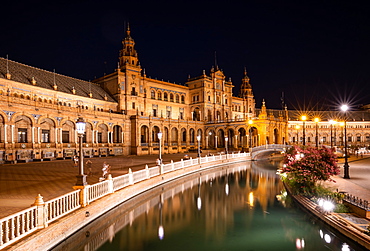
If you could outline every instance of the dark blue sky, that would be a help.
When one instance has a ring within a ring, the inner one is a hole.
[[[264,98],[268,108],[281,108],[282,91],[289,109],[308,109],[309,106],[336,109],[340,102],[347,101],[354,105],[370,104],[370,25],[369,4],[365,1],[263,1],[165,1],[93,1],[42,1],[34,1],[9,1],[2,7],[0,35],[0,56],[26,64],[81,79],[91,80],[113,71],[117,64],[121,42],[125,35],[125,23],[129,22],[141,63],[148,76],[183,84],[189,76],[199,76],[203,69],[208,73],[214,63],[216,51],[218,65],[224,72],[227,78],[231,77],[235,86],[235,96],[237,94],[245,66],[250,77],[258,108]]]

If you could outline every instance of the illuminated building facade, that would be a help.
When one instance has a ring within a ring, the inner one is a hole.
[[[83,139],[83,151],[85,157],[116,155],[131,155],[158,154],[159,150],[158,131],[163,133],[162,145],[163,153],[175,153],[196,150],[198,145],[197,136],[200,135],[200,144],[203,150],[225,151],[226,145],[229,151],[245,151],[250,147],[271,143],[286,143],[288,124],[288,110],[267,110],[264,101],[260,109],[256,109],[253,92],[246,71],[242,80],[240,95],[236,97],[232,96],[233,84],[216,65],[211,70],[208,75],[204,70],[202,76],[188,79],[184,86],[147,77],[140,64],[134,41],[128,29],[119,58],[119,63],[116,71],[89,82],[32,67],[0,57],[0,160],[9,162],[52,159],[59,158],[69,158],[76,154],[78,149],[78,139],[76,129],[77,118],[81,117],[87,122],[85,135]]]

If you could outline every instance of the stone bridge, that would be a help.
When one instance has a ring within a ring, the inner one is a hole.
[[[270,144],[268,145],[264,145],[252,148],[251,155],[251,160],[263,159],[266,158],[272,154],[270,153],[279,152],[285,152],[288,148],[292,147],[290,145],[280,144]]]

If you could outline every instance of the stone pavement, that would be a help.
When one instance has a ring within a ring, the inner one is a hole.
[[[77,181],[76,176],[79,171],[78,167],[74,167],[74,162],[70,159],[65,160],[60,160],[37,162],[10,164],[4,164],[0,165],[0,218],[10,215],[30,207],[35,201],[36,196],[40,194],[45,201],[52,199],[73,191],[73,187]],[[146,155],[144,156],[115,156],[95,158],[85,158],[84,163],[89,159],[92,161],[92,167],[93,175],[87,177],[88,184],[92,184],[97,183],[102,175],[102,167],[104,162],[110,163],[112,176],[114,177],[128,173],[129,167],[134,171],[145,168],[146,163],[150,167],[155,166],[155,162],[159,155]],[[182,154],[164,154],[162,157],[164,164],[174,161],[180,161],[184,156],[183,152]],[[198,153],[186,153],[191,157],[195,158]],[[85,166],[85,174],[89,173]]]
[[[338,191],[347,193],[353,195],[362,199],[370,201],[370,155],[364,155],[364,158],[358,157],[358,158],[354,156],[348,159],[349,165],[349,173],[350,179],[344,179],[343,177],[344,171],[343,167],[344,159],[340,158],[338,164],[341,168],[340,171],[340,175],[334,177],[335,183],[331,182],[327,182],[327,186],[333,189],[338,189]]]

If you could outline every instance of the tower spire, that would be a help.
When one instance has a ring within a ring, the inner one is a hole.
[[[240,90],[239,97],[244,98],[248,98],[246,97],[251,95],[253,96],[252,92],[252,88],[251,86],[249,76],[248,78],[246,67],[244,67],[244,77],[242,78],[242,82]]]
[[[126,36],[122,41],[123,48],[120,50],[119,63],[120,69],[122,70],[128,66],[138,68],[140,68],[140,64],[138,59],[138,55],[135,49],[135,42],[133,38],[131,36],[131,32],[129,24],[127,24]]]
[[[127,30],[126,31],[127,37],[130,37],[130,31],[131,33],[129,23],[129,21],[127,25]]]

